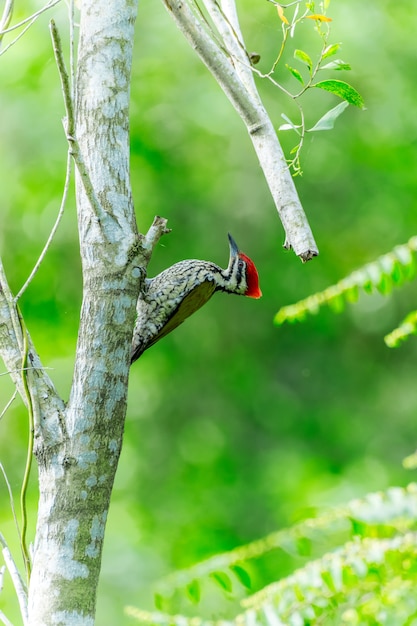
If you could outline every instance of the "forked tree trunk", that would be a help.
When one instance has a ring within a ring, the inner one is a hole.
[[[82,0],[75,106],[76,135],[87,174],[83,181],[77,174],[77,206],[83,274],[83,300],[74,374],[69,403],[61,414],[43,414],[35,434],[35,446],[38,460],[40,498],[29,599],[29,626],[62,625],[86,626],[93,624],[104,534],[111,491],[121,448],[126,405],[131,339],[143,260],[139,253],[139,245],[129,183],[129,88],[134,24],[137,10],[137,0]],[[89,176],[95,198],[83,186]],[[57,436],[46,437],[55,430]]]

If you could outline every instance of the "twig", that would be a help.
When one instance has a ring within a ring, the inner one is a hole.
[[[218,0],[203,0],[218,30],[222,40],[234,62],[235,70],[246,90],[255,98],[259,98],[253,78],[252,68],[250,63],[248,54],[245,48],[243,36],[240,28],[234,0],[221,0],[219,5]]]
[[[68,6],[69,20],[69,31],[70,47],[69,45],[70,53],[70,81],[71,91],[70,93],[72,101],[74,102],[75,96],[75,48],[74,25],[74,0],[69,0]]]
[[[46,5],[28,17],[16,24],[11,27],[0,30],[0,37],[7,33],[11,32],[19,28],[25,24],[29,22],[33,23],[34,20],[38,18],[41,14],[45,12],[60,2],[62,0],[50,0]]]
[[[0,542],[3,547],[2,552],[5,564],[10,574],[17,597],[24,626],[28,624],[27,590],[27,589],[14,560],[4,536],[0,533]]]
[[[51,2],[37,12],[32,15],[13,27],[4,29],[5,30],[0,31],[0,43],[4,34],[12,31],[24,24],[29,22],[25,28],[4,48],[0,52],[0,56],[4,54],[25,34],[34,23],[41,14],[59,2],[61,0],[56,0],[53,2]]]
[[[105,213],[97,197],[81,153],[78,142],[75,135],[75,121],[73,103],[71,92],[71,85],[67,69],[65,64],[60,36],[54,20],[50,20],[50,29],[54,54],[60,78],[66,113],[66,117],[64,125],[66,136],[69,146],[69,151],[72,156],[84,187],[84,190],[98,219],[105,217]]]
[[[21,535],[16,513],[16,508],[15,510],[13,495],[10,483],[7,476],[6,472],[2,463],[0,461],[0,471],[2,472],[3,476],[9,496],[11,510],[19,538],[20,541],[21,539]]]
[[[5,30],[8,26],[12,17],[14,5],[14,0],[6,0],[2,16],[0,22],[0,43],[1,43]]]
[[[48,251],[59,225],[63,215],[68,195],[71,176],[71,156],[68,150],[67,159],[65,180],[63,193],[60,206],[57,217],[44,247],[28,278],[15,297],[16,303],[23,294],[33,279],[44,259]]]
[[[6,626],[13,626],[12,622],[10,622],[3,612],[0,609],[0,619],[2,623]]]
[[[0,415],[0,420],[2,419],[11,405],[15,399],[17,395],[17,389],[15,389],[15,390],[11,397],[5,406]],[[4,374],[0,374],[0,376],[5,374],[9,374],[9,372],[5,372]]]
[[[22,355],[22,372],[21,372],[24,389],[26,396],[29,421],[28,445],[25,469],[21,489],[20,498],[22,522],[21,525],[21,546],[27,577],[27,581],[29,585],[31,570],[31,562],[27,545],[26,538],[28,522],[27,515],[26,498],[33,458],[34,434],[34,404],[28,380],[27,364],[28,356],[28,334],[22,317],[18,309],[19,320],[24,341],[24,345]]]
[[[150,260],[153,250],[159,241],[162,236],[171,232],[171,229],[166,228],[167,219],[159,216],[155,216],[152,224],[148,230],[145,236],[141,236],[141,244],[144,257],[147,263]]]
[[[69,75],[66,67],[62,49],[61,39],[56,25],[54,20],[51,20],[49,24],[50,31],[53,44],[53,49],[60,79],[66,112],[66,125],[65,127],[67,139],[71,144],[75,139],[75,126],[73,104],[71,93],[71,87]]]

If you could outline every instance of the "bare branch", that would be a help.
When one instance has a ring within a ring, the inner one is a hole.
[[[7,543],[3,535],[0,532],[0,542],[3,547],[2,552],[5,564],[10,574],[17,597],[24,626],[28,625],[28,611],[27,590]]]
[[[0,470],[3,476],[9,496],[10,506],[12,513],[17,532],[20,540],[21,539],[21,535],[15,507],[14,502],[12,490],[10,483],[3,465],[0,461]]]
[[[6,0],[4,8],[3,13],[0,20],[0,43],[1,43],[4,33],[8,26],[11,20],[13,12],[14,4],[14,0]]]
[[[242,83],[250,94],[256,98],[258,97],[252,71],[247,53],[244,44],[243,36],[241,32],[235,7],[234,0],[223,0],[220,6],[217,0],[203,0],[209,14],[218,31],[224,46],[229,54],[238,76]]]
[[[52,0],[46,5],[38,11],[33,14],[12,27],[8,28],[7,27],[12,15],[13,4],[13,0],[7,0],[0,23],[0,44],[4,35],[17,29],[26,24],[28,25],[0,52],[0,56],[4,54],[12,46],[27,32],[41,14],[48,10],[60,2],[62,0]]]
[[[167,221],[168,220],[159,216],[155,216],[153,222],[148,231],[146,235],[141,237],[141,242],[142,246],[143,256],[146,262],[150,260],[153,250],[159,241],[162,236],[171,232],[172,231],[166,227]]]
[[[17,395],[17,390],[16,388],[11,397],[0,414],[0,420],[2,419],[8,410],[15,399]],[[9,373],[7,372],[6,372],[7,374]]]
[[[0,611],[0,619],[2,623],[6,626],[13,626],[12,621],[11,623],[2,611]]]
[[[11,27],[7,28],[4,24],[3,17],[0,25],[2,28],[0,31],[0,36],[4,36],[3,35],[18,29],[29,22],[33,23],[39,16],[60,2],[62,0],[50,0],[46,5],[28,17],[16,24]],[[3,16],[6,12],[6,7],[5,7],[3,14]]]
[[[226,0],[221,11],[210,2],[212,19],[219,23],[220,35],[224,35],[223,41],[227,54],[216,43],[204,19],[191,8],[188,0],[162,0],[180,29],[213,75],[239,114],[245,124],[253,144],[276,206],[286,234],[286,248],[292,247],[302,261],[307,261],[318,254],[318,249],[300,201],[289,169],[275,131],[254,84],[248,77],[247,69],[243,63],[242,39],[233,0]]]
[[[98,219],[105,219],[105,213],[98,199],[87,168],[83,159],[77,139],[75,135],[75,128],[74,107],[72,95],[72,87],[65,63],[60,36],[54,20],[50,20],[50,29],[53,46],[54,54],[60,78],[66,113],[66,118],[64,121],[64,127],[69,147],[70,153],[74,160],[78,172],[82,181],[85,192]]]
[[[52,242],[63,215],[68,195],[71,176],[71,156],[68,151],[64,188],[60,206],[57,217],[49,235],[46,243],[38,259],[29,276],[15,297],[16,302],[23,294],[33,279],[44,259]]]

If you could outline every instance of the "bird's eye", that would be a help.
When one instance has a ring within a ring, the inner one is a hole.
[[[245,265],[244,261],[241,259],[239,259],[238,264],[239,269],[242,270],[244,269]]]

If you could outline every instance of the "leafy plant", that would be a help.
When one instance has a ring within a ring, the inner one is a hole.
[[[303,321],[310,314],[317,314],[322,306],[326,304],[335,312],[339,313],[344,310],[345,304],[356,302],[361,291],[368,294],[377,291],[383,295],[388,296],[394,287],[401,286],[404,282],[415,278],[416,270],[417,237],[413,237],[405,244],[397,246],[390,252],[363,266],[335,284],[292,305],[282,307],[275,316],[275,323],[280,325],[286,322]],[[412,311],[399,326],[384,338],[388,347],[397,347],[403,341],[413,334],[417,334],[417,311]]]
[[[213,580],[220,593],[228,596],[245,594],[240,603],[243,611],[226,621],[222,619],[223,624],[277,624],[311,625],[316,624],[403,623],[417,612],[417,600],[413,590],[417,581],[415,562],[417,551],[417,485],[412,483],[406,488],[390,488],[386,492],[370,493],[362,499],[356,499],[344,506],[334,508],[319,515],[224,554],[217,555],[187,570],[177,572],[159,586],[155,600],[159,612],[148,612],[132,607],[125,609],[128,614],[143,623],[189,626],[215,623],[205,619],[163,612],[161,608],[175,612],[178,607],[171,602],[176,591],[181,599],[195,604],[201,600],[207,579]],[[263,580],[260,590],[256,588],[263,561],[269,555],[275,555],[276,572],[279,572],[279,559],[283,552],[292,555],[299,564],[301,558],[306,563],[289,574],[272,582]],[[184,611],[188,608],[179,602]],[[249,574],[257,571],[255,578]]]
[[[365,109],[362,96],[347,82],[337,79],[328,79],[318,80],[319,73],[323,71],[347,71],[351,69],[350,65],[338,57],[329,61],[328,59],[337,55],[341,47],[341,43],[329,43],[331,19],[326,13],[331,0],[324,0],[317,5],[313,2],[304,2],[300,0],[286,5],[270,0],[275,6],[281,23],[282,35],[282,40],[280,48],[270,70],[266,74],[254,69],[258,75],[269,80],[295,102],[298,106],[300,119],[296,123],[283,112],[282,117],[286,122],[279,127],[280,131],[293,130],[298,136],[298,142],[291,151],[291,158],[288,162],[295,176],[302,173],[300,157],[306,133],[328,130],[332,129],[336,120],[350,104]],[[289,39],[293,38],[296,28],[306,20],[311,20],[321,41],[321,49],[316,59],[304,50],[295,49],[293,56],[300,69],[287,63],[285,67],[302,87],[297,90],[291,92],[273,77],[281,63],[285,49]],[[343,99],[343,102],[326,111],[322,117],[312,126],[308,127],[300,100],[307,90],[313,88],[317,88],[331,93]],[[257,63],[259,59],[257,54]]]

